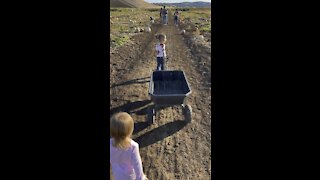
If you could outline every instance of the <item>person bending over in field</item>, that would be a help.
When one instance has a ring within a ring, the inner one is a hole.
[[[114,175],[114,180],[148,180],[144,174],[143,171],[142,163],[139,151],[139,144],[132,140],[131,137],[134,127],[134,123],[132,118],[129,114],[124,112],[120,112],[112,116],[110,120],[110,130],[111,134],[110,145],[110,161],[112,172],[113,177]]]
[[[166,52],[165,44],[166,40],[166,35],[162,34],[157,34],[156,36],[156,40],[157,38],[159,42],[156,45],[156,49],[155,47],[156,51],[157,65],[157,70],[165,70],[165,66]]]
[[[152,17],[150,17],[150,23],[153,24],[154,22],[154,18]]]

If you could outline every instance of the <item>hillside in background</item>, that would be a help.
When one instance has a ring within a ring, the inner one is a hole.
[[[159,6],[149,3],[148,3],[143,0],[110,0],[110,7],[113,8],[156,8]]]
[[[155,5],[162,6],[168,6],[183,7],[208,7],[206,8],[211,7],[211,3],[209,2],[203,2],[199,1],[197,2],[190,2],[174,3],[154,3]]]

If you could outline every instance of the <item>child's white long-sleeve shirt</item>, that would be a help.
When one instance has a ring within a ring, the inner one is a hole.
[[[158,44],[160,43],[156,44],[157,57],[166,57],[166,53],[165,44]]]
[[[144,180],[145,178],[143,171],[142,163],[139,151],[139,145],[135,141],[131,140],[131,146],[126,150],[122,150],[115,147],[113,147],[112,143],[113,139],[111,137],[110,142],[110,161],[112,169],[112,173],[114,177],[115,180]]]

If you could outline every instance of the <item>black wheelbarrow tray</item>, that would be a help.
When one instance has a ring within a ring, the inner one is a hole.
[[[155,122],[156,116],[156,112],[159,106],[161,107],[165,107],[177,105],[181,105],[183,109],[183,113],[187,122],[191,122],[192,112],[191,106],[187,104],[186,98],[191,94],[191,89],[188,82],[185,74],[183,71],[175,70],[166,70],[162,71],[152,71],[151,78],[149,84],[149,95],[151,96],[151,100],[155,105],[149,109],[148,116],[148,122],[151,124]]]

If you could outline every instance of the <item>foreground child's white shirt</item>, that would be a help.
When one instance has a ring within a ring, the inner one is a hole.
[[[157,52],[157,57],[166,57],[166,55],[165,44],[161,45],[159,44],[160,43],[156,44],[156,50],[158,53]]]
[[[131,140],[131,146],[126,150],[122,150],[115,147],[113,147],[112,142],[113,139],[111,137],[110,142],[110,161],[112,169],[112,173],[114,177],[115,180],[143,180],[145,179],[142,166],[142,163],[139,151],[139,145],[135,141]]]

